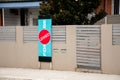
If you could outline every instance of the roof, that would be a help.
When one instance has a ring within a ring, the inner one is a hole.
[[[16,2],[8,3],[10,2],[6,3],[7,2],[4,3],[0,3],[0,8],[39,8],[40,4],[40,1],[35,1],[37,2],[33,1],[35,2]]]

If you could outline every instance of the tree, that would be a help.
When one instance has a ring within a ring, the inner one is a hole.
[[[83,24],[89,24],[91,23],[91,19],[93,19],[95,18],[91,18],[94,16],[91,17],[89,18],[88,14],[90,14],[94,13],[96,16],[96,12],[95,12],[97,7],[98,7],[101,1],[102,0],[45,0],[41,3],[40,4],[40,14],[41,16],[50,15],[52,16],[54,26],[55,25],[68,25]]]

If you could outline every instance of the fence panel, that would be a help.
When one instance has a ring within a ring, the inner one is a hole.
[[[37,42],[38,40],[38,29],[37,31],[38,27],[36,26],[30,26],[32,27],[28,26],[24,26],[26,27],[23,27],[23,40],[24,44],[26,42]]]
[[[112,44],[115,45],[120,45],[120,24],[113,24],[112,31]]]
[[[66,26],[53,26],[52,29],[52,38],[53,42],[58,43],[66,43]]]
[[[3,26],[5,27],[0,27],[0,41],[16,41],[16,27],[14,26]]]
[[[52,26],[52,41],[55,43],[66,43],[66,26]],[[24,44],[26,42],[37,42],[38,40],[38,29],[37,31],[38,27],[36,26],[30,26],[32,27],[28,26],[24,26],[26,27],[23,27],[23,35],[24,33],[23,37],[24,36],[23,40]]]
[[[100,25],[93,25],[89,26],[91,25],[87,25],[85,26],[77,26],[76,29],[76,45],[77,61],[77,66],[78,68],[93,69],[101,69],[101,58],[100,56],[101,52],[100,43],[101,39],[100,41],[101,37],[101,29]]]

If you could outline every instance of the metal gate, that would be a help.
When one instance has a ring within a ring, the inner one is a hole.
[[[76,29],[76,47],[77,63],[77,68],[86,69],[100,70],[101,68],[101,49],[100,45],[101,39],[101,26],[99,25],[86,25],[84,26],[80,25],[82,26],[77,26]]]

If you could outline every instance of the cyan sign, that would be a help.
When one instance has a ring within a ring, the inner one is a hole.
[[[38,51],[39,61],[47,62],[51,62],[52,52],[52,45],[51,41],[52,27],[52,22],[51,18],[46,18],[42,17],[41,19],[41,16],[38,20],[38,39],[39,37],[38,46]]]

